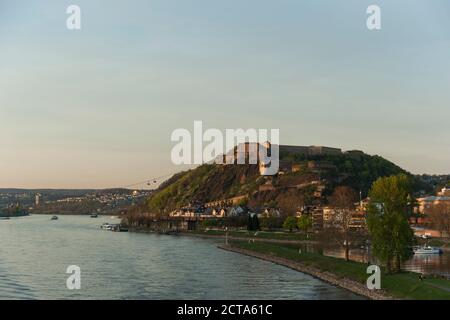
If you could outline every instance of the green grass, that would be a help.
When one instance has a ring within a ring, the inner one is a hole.
[[[245,230],[240,231],[232,230],[233,231],[228,231],[228,235],[232,237],[239,237],[263,239],[286,240],[295,240],[299,241],[308,240],[313,240],[313,238],[310,234],[308,237],[304,233],[290,232],[282,232],[260,231],[256,232],[252,231],[252,232]],[[190,231],[190,233],[207,235],[224,236],[226,231],[221,230],[198,230],[194,231]]]
[[[257,242],[253,243],[249,243],[241,241],[232,241],[232,245],[245,249],[301,262],[308,266],[314,267],[322,271],[328,271],[340,277],[348,278],[365,284],[368,276],[366,272],[367,265],[363,263],[355,262],[332,257],[324,256],[318,253],[299,252],[299,247],[294,245],[289,245]],[[450,300],[450,281],[443,278],[429,276],[420,281],[418,273],[404,272],[396,274],[386,274],[382,269],[381,285],[384,290],[394,297],[405,299],[417,299],[424,300],[429,299]]]

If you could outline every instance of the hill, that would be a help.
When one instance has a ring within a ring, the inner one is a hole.
[[[142,210],[158,213],[167,213],[177,208],[196,203],[201,204],[213,201],[228,199],[239,196],[247,196],[246,200],[239,200],[251,208],[266,206],[278,206],[286,213],[293,213],[299,206],[311,204],[323,204],[336,186],[343,185],[350,186],[365,197],[374,181],[380,177],[404,173],[411,177],[415,191],[423,190],[425,192],[430,191],[431,187],[427,183],[412,175],[393,163],[379,156],[372,156],[359,151],[351,151],[339,154],[313,155],[285,151],[280,153],[280,174],[272,177],[259,175],[258,165],[227,165],[205,164],[191,170],[177,174],[160,186],[158,190],[148,198]]]

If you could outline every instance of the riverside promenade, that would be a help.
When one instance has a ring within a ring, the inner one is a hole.
[[[289,268],[312,276],[316,278],[336,286],[350,291],[354,293],[372,300],[392,300],[395,299],[382,290],[370,290],[363,284],[353,280],[341,277],[329,272],[324,272],[316,268],[305,265],[299,262],[279,257],[261,253],[227,245],[219,245],[218,248],[224,250],[241,254],[253,257],[278,264]]]

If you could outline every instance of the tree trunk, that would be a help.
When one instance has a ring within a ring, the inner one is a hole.
[[[396,258],[396,272],[400,272],[401,270],[401,260],[400,255],[397,255]]]
[[[388,257],[386,265],[387,273],[391,273],[391,259],[392,258]]]
[[[349,261],[349,248],[348,244],[346,244],[345,249],[345,257],[346,261]]]

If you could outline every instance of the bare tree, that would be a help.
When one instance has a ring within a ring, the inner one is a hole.
[[[352,188],[345,186],[340,186],[335,188],[333,193],[329,198],[328,200],[330,204],[331,205],[337,208],[354,209],[355,203],[357,200],[357,194]]]
[[[450,204],[446,203],[441,203],[434,205],[431,209],[429,215],[431,222],[432,227],[441,232],[441,237],[445,232],[447,236],[450,234]]]
[[[338,186],[334,191],[329,200],[331,214],[329,214],[327,221],[324,221],[324,226],[323,235],[325,239],[339,245],[339,246],[345,250],[345,259],[349,261],[349,252],[352,241],[354,240],[359,233],[352,228],[352,220],[355,209],[355,203],[357,199],[357,193],[352,189],[345,186]]]

